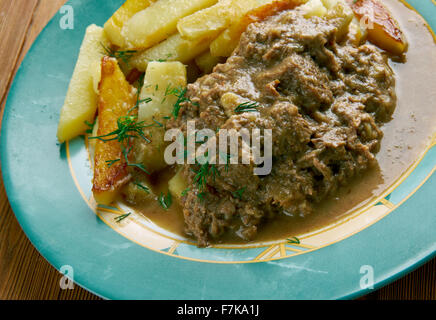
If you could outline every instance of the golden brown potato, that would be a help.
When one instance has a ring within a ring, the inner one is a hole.
[[[335,19],[338,29],[336,37],[338,41],[342,41],[346,37],[350,31],[350,24],[355,17],[355,16],[351,8],[342,0],[336,0],[336,3],[334,3],[334,0],[325,0],[323,1],[329,5],[325,7],[329,10],[328,11],[325,16],[329,20]]]
[[[124,75],[119,67],[116,59],[107,57],[103,57],[102,62],[101,80],[99,87],[98,107],[99,121],[97,133],[99,137],[107,135],[118,129],[118,119],[127,115],[128,111],[136,105],[136,91],[126,80]],[[123,185],[128,182],[129,178],[126,161],[123,153],[121,144],[117,140],[109,141],[96,140],[95,146],[94,167],[93,194],[97,203],[108,205],[114,200]],[[114,137],[110,135],[109,139]]]
[[[171,36],[157,45],[147,50],[137,53],[130,61],[130,65],[143,72],[147,69],[149,62],[154,61],[178,61],[186,64],[193,59],[205,51],[209,46],[213,39],[188,40],[184,39],[178,33],[172,36]]]
[[[387,51],[395,55],[401,55],[407,51],[408,45],[407,41],[397,22],[387,8],[378,0],[348,0],[348,1],[356,16],[360,19],[361,23],[366,23],[368,34],[368,39],[373,43],[382,49]]]
[[[368,33],[367,35],[367,30],[361,26],[360,22],[358,21],[360,20],[355,17],[354,17],[349,26],[349,30],[347,36],[349,42],[357,46],[359,46],[364,43],[367,39]]]
[[[126,41],[126,46],[131,49],[147,49],[157,44],[166,39],[173,34],[177,32],[177,23],[182,18],[190,15],[204,8],[210,7],[215,4],[217,0],[158,0],[144,10],[137,13],[129,20],[125,23],[122,29],[122,35]]]
[[[107,36],[112,43],[119,47],[125,47],[125,40],[121,33],[124,25],[127,21],[137,13],[145,9],[155,2],[155,0],[127,0],[112,16],[104,25],[104,29]]]
[[[203,38],[213,38],[220,33],[221,30],[225,29],[236,15],[236,10],[235,5],[238,2],[234,0],[221,0],[213,6],[196,12],[178,21],[177,28],[183,39],[196,40]],[[242,0],[242,2],[252,1],[254,0]]]
[[[326,8],[321,0],[310,0],[302,6],[303,13],[305,18],[310,18],[315,16],[319,17],[323,17],[325,16],[327,12],[327,8]]]

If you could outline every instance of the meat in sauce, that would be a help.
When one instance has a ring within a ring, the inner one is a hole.
[[[217,165],[219,174],[207,177],[207,195],[200,197],[201,191],[195,181],[195,165],[186,165],[184,172],[191,187],[181,201],[187,233],[193,235],[198,241],[199,246],[206,246],[230,231],[245,240],[253,239],[264,222],[279,215],[292,215],[305,216],[311,213],[315,204],[332,195],[358,175],[376,163],[375,155],[379,150],[383,134],[379,127],[389,120],[396,106],[395,79],[386,57],[375,46],[368,44],[357,47],[337,40],[338,28],[341,22],[337,19],[329,20],[314,17],[305,19],[299,10],[283,12],[262,22],[251,24],[241,38],[239,46],[225,64],[218,65],[210,75],[206,75],[189,86],[187,94],[189,101],[183,104],[179,116],[173,126],[186,131],[186,122],[195,120],[197,129],[208,128],[217,132],[221,129],[272,129],[272,145],[273,164],[271,173],[266,176],[253,175],[253,165]],[[246,102],[257,103],[257,112],[236,113],[234,108],[237,104]],[[232,97],[236,105],[223,103],[223,96]],[[239,195],[234,193],[243,190]]]

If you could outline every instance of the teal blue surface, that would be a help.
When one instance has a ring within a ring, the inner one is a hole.
[[[93,213],[82,199],[71,177],[65,154],[65,147],[58,144],[56,139],[57,121],[86,27],[93,22],[100,25],[122,4],[122,0],[93,1],[73,0],[68,3],[75,9],[75,30],[62,30],[59,26],[60,15],[55,16],[39,37],[24,60],[11,89],[5,109],[1,135],[1,159],[4,182],[11,205],[23,230],[36,248],[56,269],[68,264],[74,268],[74,280],[80,285],[105,298],[114,299],[323,299],[352,298],[370,292],[360,288],[362,265],[374,266],[375,289],[409,272],[435,255],[436,249],[436,179],[434,175],[409,199],[393,213],[372,226],[345,240],[313,252],[282,260],[249,264],[218,264],[194,262],[175,258],[146,249],[128,240],[112,230]],[[417,8],[432,26],[436,30],[436,7],[429,1],[412,0],[407,1]],[[417,173],[425,176],[423,172],[436,164],[434,148],[425,157]],[[414,173],[406,190],[413,190],[412,185],[423,180]],[[403,197],[399,188],[390,198],[394,202]],[[191,250],[182,246],[177,250]]]

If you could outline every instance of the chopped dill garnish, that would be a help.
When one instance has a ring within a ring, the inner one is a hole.
[[[290,244],[299,244],[301,243],[299,239],[298,238],[294,236],[295,237],[289,238],[287,239],[287,243]]]
[[[119,223],[131,215],[131,213],[127,213],[127,214],[120,215],[114,218],[114,220],[117,222],[115,223]]]
[[[198,171],[193,171],[197,174],[194,178],[195,183],[196,183],[200,191],[202,191],[206,190],[207,180],[211,175],[214,180],[215,180],[216,176],[220,175],[218,170],[217,169],[215,164],[210,165],[207,161],[207,163],[200,165],[200,167]]]
[[[164,59],[160,58],[162,59],[158,59],[155,61],[160,62],[165,62],[173,56],[173,54],[167,54],[166,58]]]
[[[225,159],[226,163],[225,164],[225,171],[228,172],[230,163],[230,160],[232,156],[231,154],[227,154],[223,153],[220,151],[219,150],[219,155],[220,159]]]
[[[143,185],[138,181],[136,180],[134,183],[134,185],[138,187],[141,190],[149,194],[150,192],[149,188]]]
[[[206,196],[207,196],[207,193],[205,192],[200,192],[197,196],[200,200],[201,201],[203,202],[204,201]]]
[[[114,160],[109,160],[105,161],[108,167],[110,167],[121,160],[122,159],[116,159]]]
[[[152,119],[158,127],[164,127],[164,125],[158,121],[153,117],[153,119]]]
[[[164,97],[162,103],[165,102],[166,98],[169,96],[175,96],[178,98],[174,106],[172,113],[172,114],[176,120],[178,116],[181,106],[181,104],[185,102],[189,102],[193,105],[199,107],[198,103],[195,103],[191,101],[188,97],[186,97],[187,90],[186,86],[185,88],[181,87],[174,87],[174,88],[169,85],[168,85],[165,91]]]
[[[175,119],[177,119],[178,116],[180,111],[181,105],[182,103],[190,101],[190,99],[186,97],[187,89],[188,88],[186,88],[181,91],[180,91],[179,95],[176,95],[178,99],[174,106],[173,112],[172,113]]]
[[[246,189],[246,187],[244,187],[234,192],[232,192],[232,194],[234,197],[239,199],[242,200],[242,197]]]
[[[94,127],[96,123],[96,121],[93,122],[95,123],[90,123],[89,121],[85,120],[84,123],[90,128],[86,130],[86,133],[91,134],[92,134]]]
[[[148,172],[143,164],[135,163],[130,163],[128,158],[128,154],[129,156],[131,149],[132,151],[133,146],[132,146],[128,149],[123,146],[122,147],[122,151],[126,162],[128,167],[135,167],[139,169],[149,175],[151,174]]]
[[[190,190],[190,188],[185,189],[182,193],[181,192],[182,197],[185,197]]]
[[[137,90],[138,88],[138,93],[137,93],[139,96],[140,89],[143,87],[144,83],[145,76],[145,72],[141,73],[137,81],[138,86]],[[149,86],[151,85],[147,85],[147,86],[144,87],[146,88],[151,87]]]
[[[192,172],[194,172],[195,173],[194,182],[197,186],[200,192],[197,196],[202,200],[204,200],[204,197],[207,192],[207,181],[209,177],[213,177],[212,178],[214,182],[216,178],[216,176],[220,176],[220,173],[215,164],[210,164],[209,158],[204,164],[200,164],[196,159],[196,163],[199,167],[198,171],[195,170],[191,168]],[[208,157],[208,152],[206,152],[204,156]]]
[[[172,196],[170,192],[166,195],[162,192],[158,199],[159,203],[163,209],[167,210],[171,207],[172,203]]]
[[[131,108],[128,112],[129,115],[133,110],[138,109],[140,104],[145,103],[149,103],[153,101],[152,98],[147,98],[140,100],[139,101],[139,96],[138,94],[138,98],[136,103],[134,107]]]
[[[143,129],[151,125],[145,125],[143,121],[138,123],[137,116],[133,115],[128,116],[123,116],[118,119],[117,123],[118,129],[108,134],[100,136],[91,137],[88,139],[96,139],[100,140],[104,142],[111,141],[116,141],[123,142],[130,138],[135,138],[139,136],[147,142],[150,143],[151,141],[143,134]]]
[[[105,45],[101,43],[101,45],[105,51],[106,54],[110,57],[122,60],[122,61],[127,64],[129,63],[129,61],[137,51],[135,50],[123,50],[125,51],[118,50],[114,50],[105,46]]]
[[[260,107],[260,105],[258,103],[254,102],[248,102],[241,104],[234,109],[235,113],[253,112],[257,112],[258,110],[256,109]]]
[[[127,166],[131,167],[135,167],[146,173],[146,174],[150,175],[150,171],[149,173],[143,164],[135,163],[127,163]]]

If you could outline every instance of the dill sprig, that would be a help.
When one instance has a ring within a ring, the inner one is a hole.
[[[105,46],[105,45],[101,43],[101,45],[108,56],[114,58],[121,60],[125,63],[128,64],[130,59],[132,58],[137,51],[135,50],[114,50]]]
[[[206,164],[201,165],[198,171],[193,170],[196,174],[194,178],[194,181],[201,192],[206,190],[207,182],[208,178],[211,177],[215,180],[217,175],[218,177],[220,174],[215,164],[209,164],[209,162],[204,163]]]
[[[119,223],[131,215],[131,213],[127,213],[127,214],[120,215],[114,218],[114,220],[117,222],[115,223]]]
[[[149,194],[150,193],[150,189],[147,187],[141,184],[140,182],[136,180],[134,183],[134,185],[138,187],[141,190]]]
[[[117,119],[117,124],[119,128],[108,134],[99,136],[91,137],[88,139],[96,139],[100,140],[104,142],[113,141],[118,141],[121,143],[126,141],[127,139],[132,138],[140,137],[150,144],[151,141],[143,134],[143,129],[151,125],[145,125],[144,121],[138,123],[136,115],[129,115],[127,116],[123,116]]]
[[[158,199],[159,203],[163,209],[167,210],[171,207],[172,203],[172,196],[170,192],[166,195],[162,192]]]
[[[144,172],[149,175],[150,175],[150,172],[148,172],[144,165],[139,163],[130,163],[128,156],[133,148],[133,146],[129,146],[131,147],[127,149],[123,144],[122,146],[122,152],[124,156],[125,160],[125,161],[128,167],[134,167]]]
[[[190,188],[186,188],[181,194],[182,197],[185,197],[188,193],[190,190]]]
[[[115,159],[113,160],[109,160],[105,161],[108,167],[110,167],[121,160],[122,159]]]
[[[289,238],[287,239],[287,243],[290,244],[299,244],[301,243],[299,239],[298,238],[294,236],[295,237]]]
[[[246,187],[244,187],[234,192],[232,192],[232,194],[234,197],[239,199],[242,200],[242,197],[246,189]]]
[[[200,192],[198,196],[200,200],[204,200],[204,198],[207,192],[207,182],[210,177],[215,181],[216,177],[221,175],[215,164],[210,164],[209,158],[204,164],[200,164],[196,158],[196,165],[199,167],[197,172],[195,169],[191,169],[195,174],[194,178],[194,182],[197,186]],[[208,158],[208,152],[206,152],[204,156]]]
[[[177,97],[177,101],[174,105],[172,113],[172,114],[176,120],[178,116],[180,111],[181,105],[185,102],[189,102],[193,105],[198,107],[200,105],[197,103],[195,103],[191,101],[191,99],[186,96],[188,88],[178,87],[171,87],[171,85],[168,85],[165,91],[164,97],[162,103],[165,102],[165,101],[167,97],[172,95]]]
[[[181,105],[182,103],[191,101],[190,100],[190,99],[186,97],[187,89],[187,88],[182,89],[184,90],[180,90],[175,94],[178,99],[175,104],[172,113],[175,119],[177,119],[178,116],[180,111]]]
[[[90,128],[86,130],[86,133],[91,134],[92,134],[94,127],[96,123],[96,121],[93,122],[95,123],[90,123],[89,121],[85,120],[84,123]]]
[[[134,110],[138,109],[140,104],[144,103],[148,103],[152,102],[152,98],[149,97],[141,100],[140,98],[141,88],[142,87],[144,83],[145,73],[141,73],[141,74],[137,82],[138,85],[136,95],[136,101],[135,106],[131,108],[128,112],[129,115],[133,110]]]
[[[162,128],[164,127],[164,124],[163,124],[157,120],[153,117],[152,119],[156,126]]]
[[[226,163],[225,164],[225,171],[228,172],[230,163],[230,160],[232,156],[231,154],[221,153],[223,152],[219,151],[219,155],[220,159],[225,159]]]
[[[139,105],[143,103],[149,103],[153,101],[152,98],[147,98],[140,100],[139,99],[139,94],[137,100],[137,101],[134,107],[133,107],[128,111],[128,115],[129,114],[133,111],[139,108]]]
[[[260,107],[260,105],[256,102],[247,102],[239,105],[234,109],[235,113],[253,112],[257,112],[258,110],[256,109]]]
[[[174,55],[172,54],[167,54],[165,59],[159,58],[161,59],[153,60],[149,60],[150,62],[154,61],[161,62],[165,62],[169,60],[167,59],[169,59]]]
[[[200,200],[201,201],[203,202],[205,199],[207,195],[207,192],[199,192],[197,196]]]
[[[143,164],[137,163],[129,163],[128,161],[127,166],[131,167],[135,167],[147,174],[150,175],[150,172],[148,171],[147,170]]]

